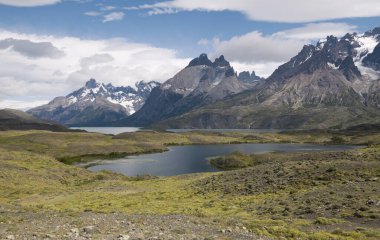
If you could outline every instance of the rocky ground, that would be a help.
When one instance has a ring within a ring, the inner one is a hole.
[[[110,213],[106,214],[89,212],[71,214],[45,211],[37,212],[27,211],[13,207],[7,208],[3,206],[0,210],[1,215],[0,220],[0,239],[74,239],[76,240],[93,239],[126,240],[139,239],[171,239],[175,240],[180,239],[186,240],[191,239],[266,239],[268,238],[257,237],[241,224],[233,224],[222,228],[219,223],[195,217],[191,217],[182,215],[127,215],[120,213]]]

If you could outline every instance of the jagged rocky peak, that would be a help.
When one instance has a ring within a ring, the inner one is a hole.
[[[341,70],[348,80],[354,80],[361,77],[361,74],[359,70],[355,64],[352,57],[351,56],[347,56],[342,62],[339,67],[339,70]]]
[[[338,42],[338,38],[332,35],[328,36],[327,35],[326,42],[327,44],[331,44],[332,45],[337,43]]]
[[[97,81],[94,79],[92,78],[86,82],[85,87],[90,89],[92,88],[96,88],[98,85]]]
[[[374,49],[372,53],[368,54],[362,61],[364,66],[369,67],[378,71],[380,71],[380,43],[378,43]]]
[[[225,77],[229,77],[236,76],[236,73],[233,67],[228,67],[225,73]]]
[[[209,59],[207,55],[208,54],[202,53],[200,56],[190,61],[189,65],[186,67],[200,66],[204,65],[205,66],[212,66],[213,64]]]
[[[148,98],[148,97],[153,89],[160,86],[161,84],[161,83],[154,81],[147,82],[145,81],[140,81],[135,83],[135,87],[137,88],[137,93],[142,97],[145,99]]]
[[[298,54],[298,55],[291,59],[291,60],[293,63],[293,67],[296,66],[297,66],[305,62],[311,57],[313,56],[316,50],[315,46],[310,44],[306,45],[304,45],[302,49]]]
[[[252,71],[251,74],[251,78],[259,80],[263,78],[261,77],[257,75],[256,75],[255,71]]]
[[[249,71],[242,71],[244,72],[240,72],[238,76],[238,79],[242,81],[249,80],[251,79],[251,75]],[[254,72],[251,73],[255,74]]]
[[[339,67],[339,70],[350,69],[355,68],[357,69],[354,62],[352,57],[351,56],[347,56],[342,62]],[[357,71],[359,71],[358,69]],[[360,75],[360,72],[359,73]]]
[[[251,73],[248,71],[243,71],[238,74],[238,80],[245,83],[251,83],[259,81],[264,79],[261,77],[256,75],[255,71],[252,71]]]
[[[341,39],[341,40],[345,40],[351,42],[355,40],[355,38],[358,34],[355,32],[353,33],[346,33]]]
[[[147,81],[139,81],[135,83],[135,85],[138,91],[140,91],[148,89],[152,90],[151,89],[160,85],[160,83],[155,81],[145,82]]]
[[[207,54],[203,53],[200,56],[191,60],[187,67],[202,66],[207,66],[217,68],[217,67],[222,68],[230,68],[231,66],[229,62],[225,59],[224,55],[222,55],[214,60],[214,62],[213,62],[208,58]]]
[[[225,59],[224,55],[221,55],[218,59],[217,57],[213,63],[213,66],[216,67],[231,67],[229,62],[225,60]]]
[[[373,29],[366,32],[365,32],[364,36],[376,36],[380,35],[380,27],[377,27]]]

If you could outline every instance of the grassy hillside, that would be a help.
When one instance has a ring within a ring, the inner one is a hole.
[[[271,105],[265,106],[258,106],[253,103],[257,100],[251,96],[240,99],[239,96],[244,96],[244,92],[234,98],[224,100],[215,104],[196,109],[180,116],[171,118],[155,124],[152,126],[163,128],[205,128],[226,129],[243,128],[241,129],[251,128],[266,129],[264,128],[283,129],[316,129],[337,128],[342,129],[360,124],[372,124],[380,122],[380,117],[378,109],[358,107],[359,108],[349,107],[312,107],[310,108],[304,107],[297,109],[285,106],[275,107]]]
[[[0,109],[0,131],[13,130],[46,130],[58,132],[66,132],[73,131],[63,126],[53,122],[39,120],[28,114],[22,111],[11,109]]]
[[[35,130],[31,131],[5,131],[0,133],[0,146],[5,149],[26,151],[51,156],[57,159],[70,161],[84,161],[90,158],[107,158],[118,157],[133,154],[154,152],[167,150],[167,146],[176,145],[203,144],[212,144],[219,143],[223,144],[238,143],[306,143],[329,144],[340,144],[344,143],[362,145],[375,144],[380,134],[377,130],[360,131],[355,129],[351,131],[301,131],[277,133],[238,133],[230,132],[226,133],[208,132],[201,132],[197,131],[193,132],[177,133],[150,131],[145,131],[130,133],[125,133],[114,136],[95,133],[75,132],[62,133],[58,132],[39,131]]]
[[[202,133],[173,134],[169,133],[141,133],[125,134],[114,137],[99,134],[77,133],[55,133],[35,131],[31,132],[6,132],[0,136],[0,239],[13,234],[17,239],[24,237],[30,238],[34,235],[42,239],[48,234],[52,238],[62,239],[73,235],[77,230],[80,237],[90,236],[95,239],[117,239],[120,235],[152,237],[194,239],[195,232],[199,239],[254,239],[260,236],[264,238],[309,239],[378,239],[380,235],[379,185],[380,181],[380,137],[378,133],[342,134],[334,138],[335,134],[321,132],[314,134],[310,132],[279,134],[229,134],[225,135]],[[117,151],[143,151],[166,146],[156,142],[169,138],[165,144],[185,144],[216,141],[223,142],[242,140],[259,141],[304,141],[329,142],[333,139],[350,143],[372,143],[370,147],[342,153],[317,153],[269,154],[261,155],[260,160],[248,168],[219,173],[194,174],[172,177],[146,179],[140,178],[131,178],[108,172],[92,173],[83,169],[61,163],[56,158],[68,154],[106,154]],[[87,229],[88,225],[94,227],[94,231]]]

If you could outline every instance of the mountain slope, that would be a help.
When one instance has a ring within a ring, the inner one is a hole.
[[[97,82],[92,78],[80,89],[64,97],[57,97],[48,104],[29,110],[29,113],[41,119],[52,120],[64,124],[74,126],[101,126],[113,121],[119,120],[128,116],[141,108],[153,88],[160,85],[156,82],[151,82],[145,83],[143,81],[136,83],[136,89],[129,87],[115,87],[110,84],[105,85]]]
[[[2,109],[0,112],[0,131],[11,130],[46,130],[60,132],[71,131],[65,127],[51,122],[43,121],[39,120],[28,114],[24,112],[18,110],[10,109]]]
[[[253,74],[246,78],[241,77],[242,80],[239,80],[233,68],[227,60],[222,55],[213,62],[209,60],[206,54],[201,54],[199,57],[192,60],[187,67],[178,73],[159,87],[154,89],[142,108],[124,121],[119,123],[136,126],[145,126],[173,117],[183,114],[192,110],[224,98],[241,92],[251,88],[258,84],[262,79]]]
[[[340,39],[330,36],[320,41],[315,45],[307,45],[294,57],[288,62],[280,66],[264,83],[253,89],[195,110],[178,117],[169,119],[158,124],[159,126],[179,128],[315,128],[342,127],[364,123],[380,122],[380,93],[379,89],[380,73],[377,66],[379,60],[377,47],[380,41],[380,29],[377,28],[364,34],[347,34]]]

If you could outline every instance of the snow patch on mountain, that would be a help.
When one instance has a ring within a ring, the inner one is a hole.
[[[356,57],[355,55],[354,62],[355,64],[358,68],[362,75],[366,77],[370,80],[376,80],[380,78],[380,73],[373,69],[365,66],[363,64],[363,59],[369,54],[373,52],[376,46],[379,42],[377,39],[377,35],[373,36],[367,36],[364,34],[360,34],[362,35],[357,35],[355,36],[355,40],[358,45],[359,43],[359,47],[355,48],[356,52]],[[351,43],[351,44],[355,44],[356,43]]]
[[[146,82],[142,81],[136,83],[134,88],[129,86],[127,87],[116,87],[111,84],[98,83],[95,79],[90,79],[85,86],[74,92],[66,96],[68,104],[68,106],[75,104],[79,102],[83,103],[86,102],[94,102],[98,98],[102,98],[108,101],[113,104],[118,104],[125,108],[129,115],[130,115],[137,111],[143,104],[146,98],[154,87],[160,86],[160,83],[152,81],[153,82]]]
[[[93,78],[86,82],[85,86],[75,91],[64,97],[58,97],[47,104],[29,110],[28,112],[41,119],[53,121],[72,126],[102,126],[119,120],[125,118],[134,113],[142,107],[150,94],[153,88],[160,86],[159,82],[147,82],[141,81],[136,83],[134,87],[129,86],[125,87],[117,87],[110,84],[99,83]]]

